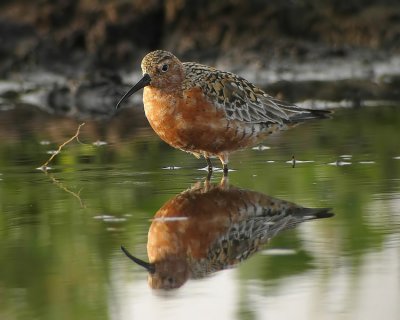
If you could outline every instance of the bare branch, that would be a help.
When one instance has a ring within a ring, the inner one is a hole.
[[[75,139],[80,143],[79,139],[79,135],[81,127],[84,125],[85,125],[85,123],[81,123],[78,127],[76,132],[74,136],[73,136],[69,139],[63,143],[58,147],[57,151],[53,153],[49,159],[48,159],[41,167],[37,168],[43,171],[47,171],[49,169],[48,165],[53,159],[62,149],[63,147]]]

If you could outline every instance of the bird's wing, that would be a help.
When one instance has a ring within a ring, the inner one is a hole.
[[[218,107],[223,108],[228,119],[233,120],[238,120],[250,123],[282,123],[289,120],[292,115],[306,111],[292,104],[286,103],[274,98],[255,86],[245,79],[232,73],[220,71],[214,68],[199,64],[184,62],[187,82],[183,86],[195,86],[200,87],[206,96]]]

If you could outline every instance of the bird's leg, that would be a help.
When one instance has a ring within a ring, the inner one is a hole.
[[[212,175],[213,172],[211,171],[213,170],[209,171],[208,172],[206,179],[207,182],[210,182]]]
[[[225,177],[229,176],[228,175],[229,169],[228,168],[228,164],[224,163],[223,166],[223,172]]]
[[[207,161],[207,165],[209,174],[212,174],[213,170],[213,166],[211,161],[209,157],[205,157],[206,161]]]
[[[219,155],[218,156],[223,166],[223,170],[224,176],[227,176],[228,174],[228,155],[227,153],[223,153]]]
[[[203,184],[203,190],[206,192],[208,192],[211,188],[212,187],[210,177],[211,179],[211,174],[209,173],[206,178]]]
[[[224,174],[220,182],[220,186],[223,190],[227,190],[229,187],[229,178],[228,176]]]

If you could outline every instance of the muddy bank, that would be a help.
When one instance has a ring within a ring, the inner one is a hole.
[[[106,120],[124,114],[129,107],[134,113],[136,118],[144,120],[143,106],[141,102],[142,96],[141,92],[135,95],[122,105],[122,109],[117,114],[115,106],[124,93],[128,91],[131,83],[140,78],[139,73],[131,74],[123,80],[117,75],[85,79],[69,79],[53,75],[44,76],[38,73],[33,73],[22,82],[10,81],[0,81],[0,116],[11,109],[26,107],[36,108],[51,114],[66,116],[83,120],[91,119],[100,120]],[[335,80],[325,79],[301,79],[297,80],[278,78],[274,81],[265,82],[255,81],[262,88],[270,94],[284,100],[308,107],[317,108],[359,107],[374,104],[379,100],[381,105],[397,103],[400,101],[400,74],[386,74],[378,77],[341,79]],[[43,78],[48,82],[42,82]]]
[[[360,106],[369,100],[399,101],[400,49],[400,6],[397,1],[363,1],[359,0],[322,2],[313,0],[297,1],[211,1],[159,0],[108,1],[92,0],[34,1],[21,0],[17,1],[3,1],[0,6],[0,80],[0,111],[20,105],[36,106],[50,113],[74,117],[103,119],[114,116],[114,105],[130,85],[139,78],[141,58],[149,51],[158,48],[170,49],[184,61],[193,60],[237,73],[282,99],[297,102],[308,100],[341,102],[346,101],[346,105]],[[140,94],[132,99],[139,105]]]

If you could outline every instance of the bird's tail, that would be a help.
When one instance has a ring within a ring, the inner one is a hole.
[[[324,119],[331,118],[331,116],[333,112],[329,110],[308,109],[304,109],[296,108],[298,109],[290,110],[292,113],[289,117],[289,122],[292,123],[296,123],[314,119]]]
[[[333,213],[331,208],[301,208],[303,209],[296,213],[304,217],[305,220],[310,220],[328,218],[334,216],[334,213]]]

